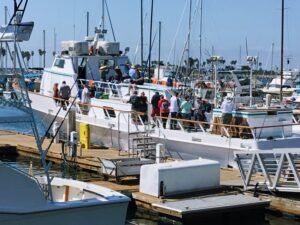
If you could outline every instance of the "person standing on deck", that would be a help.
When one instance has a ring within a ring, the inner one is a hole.
[[[165,99],[163,95],[162,94],[158,103],[158,106],[160,110],[160,115],[162,118],[163,128],[166,129],[166,125],[170,111],[169,107],[170,105],[169,101]]]
[[[130,98],[128,102],[126,102],[131,104],[131,108],[133,112],[132,113],[132,118],[134,123],[137,123],[138,121],[138,117],[136,112],[140,112],[141,101],[137,91],[134,91],[132,96],[130,96]]]
[[[185,96],[185,100],[182,103],[180,107],[181,111],[182,119],[189,120],[191,120],[191,116],[192,108],[193,107],[191,102],[190,101],[189,96]],[[184,127],[189,129],[189,124],[188,122],[184,122],[185,126]]]
[[[69,101],[68,101],[70,97],[71,91],[70,87],[66,83],[66,81],[63,81],[59,91],[59,95],[62,100],[61,101],[62,105],[64,108],[65,110],[65,107],[69,105]]]
[[[171,98],[170,101],[170,110],[171,118],[173,118],[173,120],[171,119],[170,123],[170,127],[171,131],[173,129],[177,129],[177,121],[175,120],[174,119],[178,117],[179,110],[180,106],[180,100],[178,98],[178,94],[176,91]]]
[[[58,83],[54,83],[53,90],[53,97],[54,101],[56,104],[56,106],[59,101],[58,97],[59,99],[59,87],[58,89],[59,84]]]
[[[159,92],[155,92],[155,93],[152,97],[151,101],[152,107],[151,117],[152,117],[154,121],[156,121],[156,117],[159,116],[160,116],[160,110],[158,106],[158,101],[159,103],[160,97]],[[152,126],[155,127],[155,124]]]
[[[88,88],[88,85],[86,84],[85,83],[84,88],[82,91],[81,104],[82,102],[82,113],[85,115],[87,115],[89,110],[89,105],[87,104],[90,104],[90,92]]]
[[[235,107],[233,101],[232,103],[232,99],[230,97],[226,97],[222,103],[221,107],[222,113],[222,121],[221,121],[223,125],[230,125],[229,124],[231,123],[232,119],[232,113]],[[221,131],[221,136],[223,136],[223,128]],[[227,127],[225,126],[225,130]]]

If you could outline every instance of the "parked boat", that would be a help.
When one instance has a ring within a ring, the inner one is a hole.
[[[59,224],[70,225],[80,225],[84,224],[95,225],[107,224],[116,225],[125,224],[126,215],[129,198],[117,192],[100,186],[78,181],[60,178],[54,178],[51,183],[53,197],[52,201],[46,199],[44,194],[47,194],[47,179],[44,177],[33,177],[7,164],[0,162],[0,178],[1,182],[0,193],[0,223],[7,225],[17,225],[21,224],[32,225],[38,225],[42,224],[47,225]]]
[[[42,77],[40,93],[29,93],[33,109],[49,122],[57,115],[56,120],[62,121],[65,115],[66,111],[62,110],[53,97],[52,87],[56,82],[60,84],[64,81],[72,87],[72,95],[75,99],[83,84],[92,84],[95,88],[95,97],[91,98],[88,105],[89,109],[87,113],[82,113],[82,106],[79,100],[75,101],[77,126],[81,123],[89,124],[90,128],[92,141],[100,141],[104,144],[124,150],[130,149],[130,144],[128,140],[131,133],[145,133],[156,141],[164,144],[169,152],[179,152],[182,157],[193,158],[201,156],[206,158],[218,160],[223,167],[228,165],[235,166],[233,155],[233,151],[242,151],[246,149],[260,150],[276,148],[281,148],[289,146],[297,147],[300,139],[300,133],[293,133],[293,119],[292,110],[288,109],[266,108],[255,109],[247,108],[233,112],[233,118],[237,121],[242,121],[244,126],[240,127],[241,123],[235,122],[227,126],[220,125],[220,110],[216,109],[211,112],[210,117],[213,118],[212,123],[205,125],[197,121],[185,121],[181,119],[176,119],[179,130],[171,130],[162,128],[162,122],[160,117],[156,118],[156,127],[152,128],[149,124],[153,124],[151,116],[146,124],[138,114],[138,123],[131,122],[134,114],[131,110],[131,104],[127,103],[129,96],[127,95],[129,88],[129,83],[109,83],[99,81],[100,74],[98,69],[102,58],[112,58],[113,66],[117,66],[118,57],[106,55],[83,55],[79,56],[61,55],[56,57],[51,68],[46,68]],[[145,84],[135,86],[140,93],[144,91],[149,100],[156,91],[170,99],[173,88],[155,84]],[[77,61],[85,61],[86,68],[90,68],[85,75],[87,79],[79,79],[78,68]],[[212,132],[216,125],[223,128],[227,134],[222,136],[217,132]],[[231,129],[241,130],[236,133],[248,132],[246,136],[240,135],[233,135]],[[190,131],[184,128],[184,123],[192,124]],[[152,106],[148,105],[149,110]]]

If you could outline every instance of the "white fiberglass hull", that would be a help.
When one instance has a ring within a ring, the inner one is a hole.
[[[33,177],[7,164],[0,162],[0,178],[1,182],[0,191],[0,224],[7,225],[79,225],[87,224],[92,225],[120,225],[125,224],[128,203],[130,199],[122,194],[107,188],[89,183],[73,180],[61,178],[53,178],[51,182],[52,196],[52,201],[46,199],[44,193],[48,190],[48,185],[46,177]]]
[[[190,133],[179,130],[172,130],[155,128],[149,135],[154,138],[157,143],[163,143],[172,156],[187,159],[201,157],[219,161],[222,167],[228,165],[236,167],[234,159],[234,151],[253,150],[270,150],[274,148],[295,148],[299,146],[300,140],[300,136],[291,138],[278,138],[271,140],[262,139],[260,140],[222,137],[218,135],[214,135],[209,133],[197,132],[192,132]],[[128,124],[124,122],[125,117],[120,119],[121,120],[119,124],[117,118],[111,118],[110,120],[103,118],[98,119],[88,116],[77,114],[77,127],[81,121],[90,125],[92,142],[100,143],[110,147],[115,147],[119,149],[126,150],[128,149]],[[53,118],[55,114],[55,110],[46,108],[54,101],[51,98],[39,96],[45,100],[35,100],[38,102],[42,102],[49,101],[43,106],[36,104],[34,100],[32,105],[35,111],[42,114],[41,117],[46,118],[50,122]],[[135,128],[130,120],[131,133]],[[63,113],[59,115],[60,121],[63,117]],[[144,129],[140,125],[140,130]],[[97,111],[102,109],[93,109]],[[66,127],[66,122],[63,126]]]
[[[76,225],[81,225],[85,224],[92,225],[120,225],[125,224],[126,214],[127,207],[128,203],[119,203],[117,204],[98,205],[92,206],[88,206],[68,207],[70,208],[65,207],[57,208],[52,210],[27,212],[27,213],[0,213],[0,224],[11,225]]]

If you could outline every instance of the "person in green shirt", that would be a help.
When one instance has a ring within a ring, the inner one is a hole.
[[[191,102],[190,101],[189,96],[185,96],[185,100],[182,103],[180,107],[180,111],[182,116],[182,119],[188,120],[192,119],[191,118],[192,107],[193,107]],[[183,123],[185,128],[188,128],[189,124],[186,122]]]

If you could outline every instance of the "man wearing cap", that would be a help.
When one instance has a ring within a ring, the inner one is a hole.
[[[101,65],[100,70],[101,81],[104,82],[108,81],[107,80],[108,68],[106,65]]]

